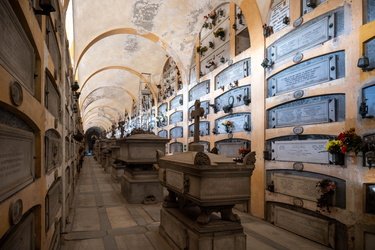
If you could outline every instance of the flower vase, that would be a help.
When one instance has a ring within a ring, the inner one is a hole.
[[[345,154],[339,153],[330,154],[332,155],[332,163],[336,165],[345,165]]]

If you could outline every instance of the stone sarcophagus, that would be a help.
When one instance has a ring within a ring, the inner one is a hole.
[[[114,175],[118,176],[121,169],[123,169],[123,173],[120,179],[121,185],[121,191],[129,203],[153,202],[162,201],[162,197],[163,189],[158,180],[158,171],[154,167],[157,161],[155,152],[158,150],[164,153],[165,152],[166,144],[170,140],[151,133],[140,132],[135,132],[131,135],[117,141],[118,148],[116,153],[117,157],[115,161],[112,165],[113,167],[112,172],[117,171]]]
[[[246,236],[243,231],[239,216],[233,213],[232,209],[235,204],[248,202],[250,198],[250,192],[251,176],[254,169],[255,153],[250,153],[245,156],[243,163],[237,163],[225,156],[201,152],[190,151],[165,157],[162,152],[158,152],[159,180],[162,185],[168,189],[169,194],[165,197],[161,214],[161,222],[159,231],[174,248],[185,249],[192,247],[191,249],[246,249]],[[221,216],[217,216],[212,212],[219,212]]]
[[[239,219],[231,212],[233,205],[246,202],[250,200],[250,192],[251,176],[254,169],[255,156],[251,154],[247,155],[244,160],[244,164],[238,164],[231,159],[224,156],[208,153],[190,151],[179,154],[161,157],[158,159],[159,171],[159,182],[168,189],[169,193],[165,200],[165,207],[171,206],[178,202],[180,207],[184,205],[180,203],[188,201],[200,207],[201,211],[201,215],[197,218],[197,222],[201,224],[205,224],[209,223],[211,212],[221,212],[222,219],[232,221],[236,221]],[[163,155],[162,151],[157,155]]]

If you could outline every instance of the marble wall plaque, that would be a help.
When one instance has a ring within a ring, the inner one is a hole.
[[[288,25],[283,22],[283,17],[288,17],[290,16],[289,9],[289,0],[273,0],[273,2],[270,11],[270,17],[269,26],[273,26],[273,31],[276,32],[281,29]]]
[[[216,142],[215,145],[218,150],[218,154],[220,155],[224,155],[231,158],[237,158],[241,156],[240,154],[239,156],[238,150],[241,148],[248,148],[249,146],[249,141],[243,140],[237,140],[233,139],[235,140],[227,140]]]
[[[176,143],[171,143],[170,146],[170,153],[172,154],[179,153],[183,152],[183,144],[179,142],[174,142]]]
[[[162,130],[158,132],[158,136],[165,138],[168,138],[168,131],[166,130]]]
[[[341,94],[332,95],[316,96],[297,100],[277,106],[268,110],[268,128],[292,126],[298,126],[308,124],[312,124],[334,122],[341,122],[346,120],[345,108],[345,95]]]
[[[10,231],[8,235],[4,236],[1,240],[0,248],[3,250],[26,249],[35,249],[35,234],[34,230],[35,226],[35,214],[32,212],[26,213],[26,215],[21,222],[17,225]]]
[[[320,243],[324,245],[334,247],[335,226],[328,221],[315,217],[304,214],[280,207],[275,205],[274,212],[274,224],[280,227],[309,239]]]
[[[183,136],[183,127],[175,127],[171,129],[170,132],[170,138],[173,139],[178,138],[182,138]]]
[[[204,110],[204,116],[208,115],[210,112],[210,105],[209,107],[210,101],[205,101],[200,103],[200,108],[201,106]],[[190,118],[192,111],[196,110],[195,109],[195,107],[193,104],[189,109],[189,119],[191,119],[191,116]]]
[[[244,78],[250,75],[251,75],[251,59],[247,59],[240,61],[232,65],[221,72],[215,77],[215,89],[218,89],[222,87],[227,87],[229,84]]]
[[[50,111],[53,116],[61,122],[62,117],[61,106],[61,100],[59,92],[56,87],[54,81],[50,76],[51,75],[45,74],[46,80],[46,84],[45,101],[45,105],[49,112]]]
[[[62,193],[61,178],[59,178],[51,187],[48,192],[46,196],[46,228],[49,229],[54,222],[57,215],[61,207],[62,202]]]
[[[168,124],[175,124],[183,121],[183,111],[179,111],[172,113],[170,116],[170,123]]]
[[[222,117],[216,120],[215,121],[215,129],[216,127],[218,133],[222,134],[227,132],[224,125],[222,125],[223,120],[224,121],[232,121],[233,125],[234,126],[230,128],[232,132],[241,132],[246,131],[243,126],[247,123],[250,129],[251,127],[251,123],[250,125],[251,118],[251,114],[249,113],[236,113],[234,114]]]
[[[292,56],[297,53],[310,48],[327,41],[332,38],[335,33],[335,25],[329,28],[329,24],[334,23],[335,19],[335,15],[333,13],[330,17],[326,16],[322,18],[320,16],[318,21],[311,21],[303,25],[302,25],[293,32],[291,32],[279,39],[269,47],[267,49],[268,58],[273,62],[277,62],[288,57]]]
[[[0,64],[6,68],[32,95],[34,95],[35,89],[34,77],[35,63],[35,54],[33,46],[28,39],[26,34],[13,11],[12,7],[9,5],[9,1],[0,1],[0,34],[4,34],[0,38]]]
[[[10,127],[2,125],[0,125],[0,148],[2,149],[0,153],[0,202],[16,192],[23,188],[34,180],[34,153],[35,141],[33,133]]]
[[[202,136],[206,136],[210,134],[210,123],[208,122],[200,122],[199,127],[199,131],[200,131],[199,135]],[[194,136],[194,124],[191,124],[189,127],[189,136],[192,137]]]
[[[167,103],[163,103],[159,106],[158,111],[159,116],[161,114],[162,114],[166,113],[168,109],[168,105]]]
[[[233,108],[236,107],[241,106],[246,104],[246,100],[249,100],[251,97],[251,90],[250,86],[245,86],[241,87],[235,88],[215,98],[215,104],[217,111],[223,110],[223,107],[230,104],[230,100],[232,97],[234,101],[233,104]]]
[[[182,95],[178,95],[171,100],[170,103],[170,110],[172,110],[181,106],[182,106],[183,102],[183,95],[181,94]]]
[[[320,195],[320,191],[316,187],[317,182],[321,181],[321,179],[301,176],[279,173],[271,173],[271,179],[274,184],[274,191],[277,193],[283,194],[312,201],[316,202]]]
[[[336,104],[335,99],[329,99],[318,102],[310,103],[302,105],[279,109],[270,111],[271,115],[270,127],[274,128],[301,125],[310,124],[325,123],[332,122],[336,121]]]
[[[219,66],[227,62],[228,58],[229,58],[230,46],[229,39],[223,44],[216,44],[213,53],[210,54],[201,61],[201,73],[204,75],[210,72]],[[212,40],[214,40],[213,34],[212,36]],[[215,63],[213,64],[215,65],[211,65],[211,62]],[[209,47],[208,43],[206,47]],[[219,38],[214,38],[217,39]]]
[[[45,136],[45,147],[46,167],[45,171],[47,172],[56,167],[60,165],[62,160],[62,142],[57,132],[52,130],[47,130]],[[66,152],[68,154],[69,154],[67,150]]]
[[[55,67],[55,69],[59,70],[61,68],[61,64],[60,57],[61,59],[60,52],[60,51],[56,35],[54,27],[50,18],[48,18],[47,21],[47,26],[46,28],[47,36],[46,40],[49,51]],[[57,75],[54,76],[56,80],[59,79]]]
[[[272,155],[273,160],[282,161],[307,162],[315,163],[330,164],[329,157],[329,153],[324,151],[327,144],[328,140],[301,140],[299,141],[275,141],[271,144],[273,152]]]
[[[210,93],[210,80],[206,80],[206,81],[199,83],[197,85],[190,89],[189,94],[189,101],[199,100],[202,97]]]
[[[297,67],[293,67],[289,70],[280,73],[268,79],[269,91],[270,91],[268,95],[269,97],[292,91],[326,82],[337,78],[336,69],[336,58],[335,54],[330,56],[325,56],[320,59],[316,59],[309,61],[303,63]]]

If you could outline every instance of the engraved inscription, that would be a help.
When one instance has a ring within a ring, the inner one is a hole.
[[[250,113],[237,113],[235,114],[226,116],[221,118],[217,120],[215,120],[215,126],[217,130],[218,133],[228,133],[226,129],[226,126],[222,125],[223,120],[224,121],[231,121],[233,124],[233,126],[229,128],[232,132],[239,132],[248,131],[245,129],[247,124],[247,129],[251,130],[250,122],[251,118],[250,117]]]
[[[271,83],[274,89],[273,95],[278,95],[282,93],[288,92],[300,88],[302,88],[313,85],[328,81],[330,80],[330,61],[328,57],[326,59],[313,63],[307,65],[289,73],[282,76],[276,76],[273,78]]]
[[[334,228],[330,228],[330,222],[322,219],[300,213],[287,209],[276,206],[274,211],[275,217],[274,224],[290,231],[307,238],[328,246],[331,240],[330,239],[334,237]]]
[[[178,111],[170,115],[170,124],[173,124],[183,121],[183,111]]]
[[[330,106],[331,100],[324,100],[324,101],[306,104],[304,105],[294,106],[286,108],[274,110],[272,112],[272,118],[275,122],[273,127],[283,127],[288,126],[308,124],[325,123],[336,120],[335,118],[330,116]],[[335,108],[333,104],[332,109]]]
[[[292,33],[284,38],[279,40],[272,45],[268,49],[268,54],[272,61],[276,62],[294,54],[303,49],[304,50],[308,49],[326,41],[330,39],[328,25],[329,18],[327,16],[313,24],[309,25],[301,26],[296,32]],[[330,17],[334,19],[334,15]]]
[[[289,17],[289,0],[274,0],[271,8],[270,21],[269,26],[273,26],[273,31],[276,32],[281,29],[285,27],[287,24],[283,22],[284,17]]]
[[[230,101],[231,100],[228,99],[233,98],[233,106],[232,108],[240,106],[249,104],[251,95],[251,90],[250,86],[245,86],[241,87],[235,88],[234,89],[227,92],[215,98],[215,106],[217,110],[218,111],[222,110],[224,106],[228,105]]]
[[[209,80],[202,82],[198,84],[189,91],[189,101],[198,100],[202,97],[209,93],[210,91],[210,80]]]
[[[272,143],[272,150],[274,151],[272,154],[274,160],[283,161],[292,161],[317,163],[321,163],[328,164],[329,162],[329,155],[327,151],[326,153],[325,147],[328,141],[329,140],[305,140],[303,141],[276,141]]]
[[[34,136],[32,133],[0,125],[0,148],[2,149],[0,155],[0,202],[8,196],[22,188],[26,185],[33,181],[34,171]]]
[[[34,71],[35,55],[34,50],[21,25],[14,14],[11,5],[10,7],[8,1],[0,1],[0,34],[4,34],[0,38],[0,64],[2,65],[13,74],[16,79],[33,95],[35,90],[34,77]]]
[[[170,137],[171,139],[178,138],[182,138],[183,136],[183,128],[181,127],[175,127],[171,129],[170,132]]]
[[[241,61],[234,64],[226,69],[220,73],[215,77],[215,85],[216,89],[220,89],[219,88],[228,86],[229,84],[244,78],[252,74],[251,73],[250,68],[251,70],[251,62],[250,58],[245,60]]]
[[[289,174],[273,173],[271,178],[274,183],[274,188],[275,192],[312,201],[316,201],[320,196],[320,191],[316,188],[316,184],[320,179],[308,177],[291,175]]]

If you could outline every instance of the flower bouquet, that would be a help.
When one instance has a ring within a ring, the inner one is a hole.
[[[245,148],[241,148],[238,150],[238,154],[243,156],[244,157],[249,153],[251,152],[251,149]]]
[[[232,133],[231,127],[232,128],[233,126],[233,122],[228,120],[226,121],[225,119],[221,124],[225,126],[225,131],[228,133]]]
[[[339,134],[338,139],[339,140],[342,142],[341,151],[344,154],[352,151],[357,155],[361,150],[362,152],[362,138],[358,135],[355,132],[355,128],[350,128],[349,130]]]

